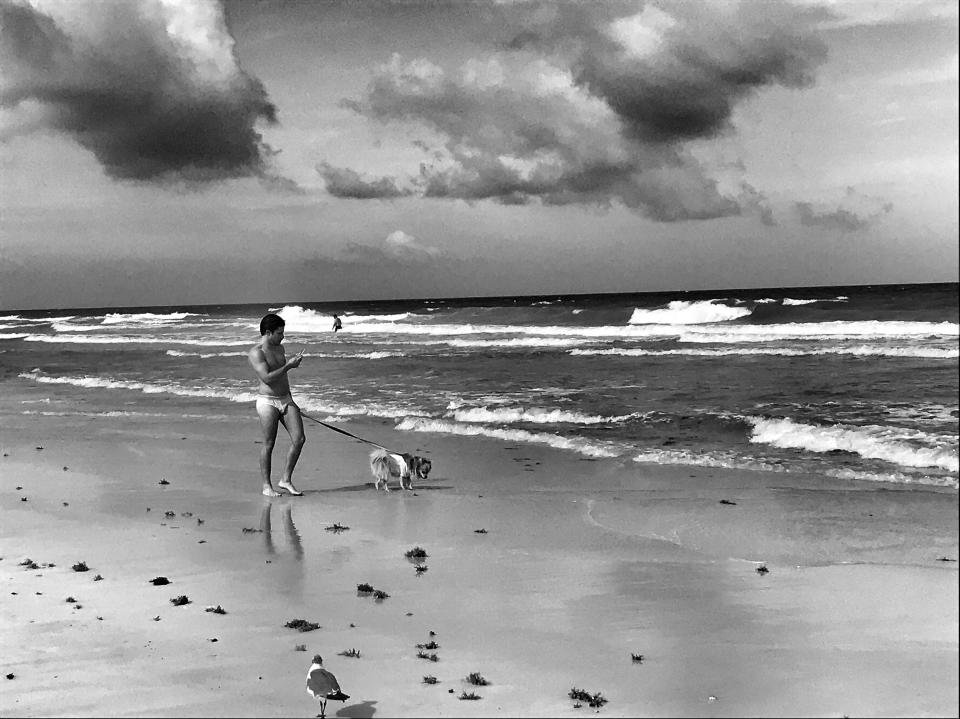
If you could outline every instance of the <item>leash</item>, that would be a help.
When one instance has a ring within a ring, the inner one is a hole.
[[[369,440],[357,436],[347,431],[317,419],[311,416],[306,414],[301,411],[301,416],[306,418],[329,429],[357,440],[371,445],[393,454],[401,454]]]

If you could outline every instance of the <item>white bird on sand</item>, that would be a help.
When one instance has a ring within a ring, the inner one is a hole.
[[[332,699],[340,701],[344,701],[350,697],[342,692],[335,676],[323,667],[322,656],[318,654],[314,656],[306,678],[306,684],[307,692],[313,696],[320,704],[320,717],[324,718],[327,699]]]

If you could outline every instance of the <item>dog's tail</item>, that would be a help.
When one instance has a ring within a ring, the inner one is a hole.
[[[380,449],[375,449],[370,454],[370,466],[372,474],[379,480],[387,480],[390,475],[390,455],[386,450]]]

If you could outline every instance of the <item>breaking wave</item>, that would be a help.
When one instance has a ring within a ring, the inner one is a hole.
[[[690,302],[686,301],[671,301],[666,308],[654,309],[634,309],[628,324],[665,324],[678,325],[712,323],[728,321],[751,315],[751,310],[743,307],[731,307],[720,303],[720,300]]]

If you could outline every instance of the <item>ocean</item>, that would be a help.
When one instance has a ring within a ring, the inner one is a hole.
[[[395,431],[485,437],[513,446],[524,443],[547,445],[587,458],[653,463],[772,471],[823,475],[836,480],[957,489],[958,485],[958,284],[795,288],[593,295],[32,311],[0,313],[0,377],[34,388],[14,412],[85,417],[193,416],[221,422],[252,414],[257,383],[244,355],[259,338],[258,323],[264,312],[275,311],[286,320],[286,353],[305,352],[304,363],[290,374],[295,398],[307,415],[354,432],[358,417],[387,421]],[[333,312],[341,315],[343,330],[331,332]],[[386,427],[375,441],[395,435]]]

